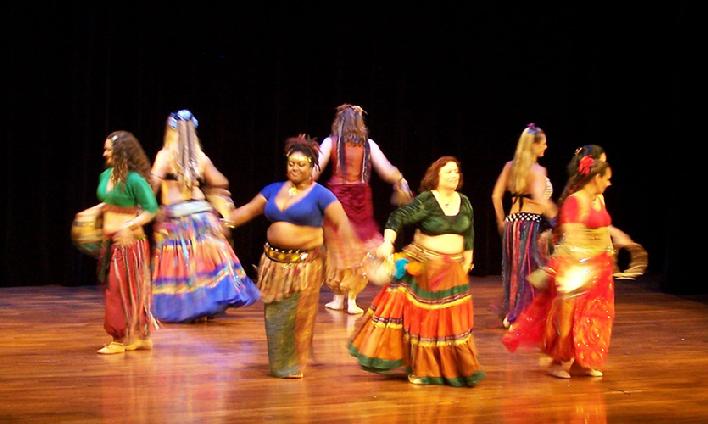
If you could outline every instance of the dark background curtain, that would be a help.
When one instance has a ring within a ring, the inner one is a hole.
[[[631,9],[572,6],[477,6],[467,2],[446,2],[404,10],[350,2],[349,6],[252,4],[249,12],[233,13],[219,7],[177,2],[80,6],[56,2],[10,7],[3,15],[4,61],[2,139],[3,195],[0,285],[94,284],[95,260],[80,254],[71,244],[69,232],[74,213],[97,202],[95,195],[98,175],[103,169],[102,147],[107,134],[120,128],[134,132],[152,160],[160,147],[167,113],[184,107],[192,110],[201,122],[198,131],[205,152],[230,180],[235,203],[247,203],[265,184],[284,179],[283,139],[300,132],[326,138],[336,106],[347,101],[365,107],[370,135],[416,188],[428,164],[441,155],[455,155],[463,161],[464,189],[475,209],[475,275],[500,273],[500,243],[490,199],[491,190],[504,161],[511,160],[519,133],[531,121],[547,131],[549,148],[543,160],[558,196],[565,185],[566,165],[578,145],[599,144],[606,148],[615,176],[605,198],[615,224],[649,249],[651,274],[657,275],[667,291],[699,291],[679,260],[685,237],[671,231],[681,191],[672,189],[682,172],[664,172],[672,157],[652,145],[670,146],[681,116],[682,10],[679,6]],[[266,220],[261,218],[235,231],[236,253],[250,273],[265,240]],[[390,187],[374,176],[375,211],[381,225],[390,211]]]

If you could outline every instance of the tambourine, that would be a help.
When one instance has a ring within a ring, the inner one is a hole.
[[[385,258],[382,258],[372,253],[367,253],[362,262],[363,271],[369,281],[377,285],[384,285],[390,283],[393,278],[395,271],[395,264],[392,254]]]
[[[103,224],[102,213],[99,207],[94,210],[89,210],[77,213],[72,223],[71,236],[73,244],[83,253],[94,257],[98,257],[100,252],[101,246],[103,239]]]
[[[574,264],[567,263],[556,275],[556,286],[559,293],[565,297],[571,297],[583,294],[591,287],[597,276],[597,271],[592,265],[583,263],[582,261],[574,261]]]
[[[648,264],[648,255],[646,250],[640,245],[635,243],[615,249],[614,258],[614,270],[613,277],[616,279],[634,279],[644,274]],[[624,249],[629,253],[630,258],[628,267],[621,271],[618,263],[620,251]]]

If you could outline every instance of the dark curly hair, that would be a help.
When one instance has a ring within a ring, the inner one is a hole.
[[[445,166],[449,162],[453,162],[457,164],[460,177],[456,190],[462,189],[463,183],[463,176],[461,163],[455,156],[442,156],[430,165],[426,171],[424,176],[420,183],[419,190],[421,192],[436,189],[439,183],[440,169]]]
[[[284,148],[285,156],[289,156],[294,152],[299,152],[306,156],[310,159],[310,163],[319,170],[318,157],[319,149],[319,145],[316,138],[310,138],[309,135],[301,134],[300,135],[286,139]]]
[[[115,184],[125,182],[129,171],[138,172],[146,181],[150,181],[150,175],[151,165],[146,155],[137,138],[131,133],[127,131],[116,131],[108,135],[107,139],[111,141],[111,158],[113,165],[112,179]]]

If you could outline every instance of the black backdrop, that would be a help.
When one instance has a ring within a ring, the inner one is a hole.
[[[681,43],[682,8],[609,9],[574,6],[472,6],[460,1],[419,7],[383,8],[359,3],[284,6],[264,2],[238,14],[216,6],[170,3],[131,4],[119,6],[81,6],[56,3],[10,7],[3,16],[5,78],[2,85],[5,108],[1,126],[5,206],[1,215],[5,230],[0,245],[0,285],[93,284],[95,261],[78,253],[71,245],[69,231],[74,212],[94,204],[104,136],[117,128],[134,132],[152,159],[160,146],[167,113],[189,107],[200,120],[199,134],[205,151],[230,180],[234,199],[239,205],[249,200],[267,183],[283,179],[282,140],[302,131],[322,139],[327,135],[335,106],[348,101],[365,107],[370,135],[416,187],[426,167],[440,155],[453,154],[463,161],[465,189],[476,211],[475,274],[500,273],[500,241],[495,229],[490,193],[503,162],[511,159],[518,134],[529,121],[547,130],[549,147],[543,161],[559,195],[565,181],[565,166],[577,145],[594,143],[605,146],[614,171],[614,184],[605,195],[615,223],[650,250],[650,272],[659,276],[666,291],[695,291],[697,285],[674,272],[681,242],[669,228],[676,217],[671,179],[658,163],[672,160],[650,145],[650,141],[668,144],[680,120],[681,57],[676,46]],[[257,260],[267,224],[262,218],[236,231],[236,252],[249,270]],[[381,223],[388,214],[390,187],[374,178],[376,216]],[[657,200],[656,192],[669,193]]]

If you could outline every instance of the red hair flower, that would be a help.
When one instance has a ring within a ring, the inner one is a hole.
[[[587,155],[589,156],[585,156],[580,160],[579,164],[578,169],[579,174],[588,175],[594,162],[594,160],[591,156]]]

